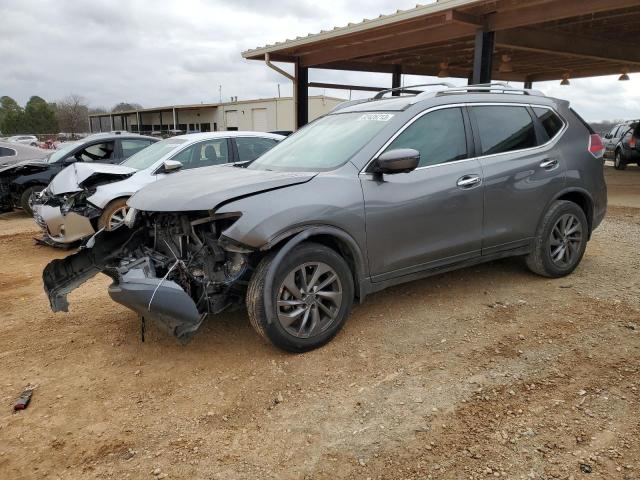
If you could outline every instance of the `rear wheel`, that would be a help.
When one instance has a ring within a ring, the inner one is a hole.
[[[127,198],[121,198],[113,201],[106,206],[98,221],[98,228],[109,231],[113,230],[123,224],[127,213],[128,213]]]
[[[618,170],[625,170],[627,166],[627,164],[622,155],[622,154],[621,150],[616,150],[615,155],[614,164],[614,168]]]
[[[566,276],[573,272],[580,262],[584,254],[588,238],[588,223],[584,211],[575,203],[568,201],[555,201],[545,215],[534,242],[533,250],[526,260],[530,270],[537,274],[548,277],[555,278]]]
[[[344,325],[353,301],[354,289],[352,274],[344,259],[333,250],[325,246],[309,242],[294,247],[277,268],[273,285],[268,286],[272,294],[272,307],[268,312],[264,304],[264,298],[266,275],[273,261],[275,255],[271,254],[263,259],[257,268],[250,282],[247,294],[247,305],[250,322],[257,332],[278,347],[293,352],[305,352],[322,346],[334,337]]]
[[[30,216],[33,216],[33,196],[37,194],[42,191],[45,187],[41,185],[29,187],[22,192],[20,199],[20,206],[23,210],[26,213]]]

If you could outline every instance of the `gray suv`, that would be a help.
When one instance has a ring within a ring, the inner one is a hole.
[[[186,171],[144,188],[130,198],[126,227],[98,234],[75,255],[51,262],[44,270],[44,283],[54,311],[67,310],[66,294],[100,271],[113,279],[109,296],[186,342],[208,316],[245,304],[254,330],[280,348],[300,352],[322,346],[343,327],[352,304],[381,289],[434,274],[505,257],[522,256],[533,273],[554,278],[570,274],[580,262],[590,237],[605,215],[607,200],[600,137],[562,100],[548,98],[538,92],[512,89],[499,83],[396,96],[347,103],[295,133],[252,163]]]

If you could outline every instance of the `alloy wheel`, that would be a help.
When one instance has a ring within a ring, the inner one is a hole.
[[[343,289],[338,275],[333,268],[322,262],[309,262],[295,268],[286,275],[278,291],[277,302],[278,321],[289,334],[299,338],[309,338],[326,331],[337,319],[343,299]]]
[[[551,232],[550,237],[550,244],[549,249],[552,262],[562,268],[566,268],[572,264],[580,254],[580,251],[583,240],[583,231],[581,222],[574,214],[564,214],[558,219]]]
[[[107,230],[113,230],[123,224],[126,216],[128,212],[128,208],[126,205],[119,208],[113,212],[109,218],[108,222],[108,226]]]

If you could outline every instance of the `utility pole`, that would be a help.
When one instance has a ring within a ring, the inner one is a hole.
[[[222,103],[222,85],[219,85],[219,103]]]

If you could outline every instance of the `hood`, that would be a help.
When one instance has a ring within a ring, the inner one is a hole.
[[[80,191],[97,182],[104,183],[108,183],[118,181],[131,175],[137,171],[136,169],[119,165],[95,163],[87,163],[79,162],[71,165],[62,170],[51,182],[49,186],[50,194],[57,195],[76,192]]]
[[[190,170],[174,174],[166,178],[145,187],[130,198],[128,205],[138,210],[161,212],[196,211],[212,210],[222,203],[237,198],[256,194],[268,190],[304,183],[312,179],[318,173],[312,172],[282,172],[255,170],[233,167],[215,166]]]
[[[0,173],[9,172],[16,173],[20,173],[21,170],[44,170],[48,168],[48,163],[44,160],[27,160],[7,165],[0,165]]]

